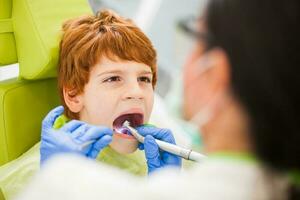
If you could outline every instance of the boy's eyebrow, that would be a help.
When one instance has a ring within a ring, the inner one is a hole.
[[[109,71],[105,71],[101,73],[97,74],[97,76],[101,76],[102,75],[111,73],[115,73],[119,74],[122,73],[122,70],[107,70]]]
[[[152,75],[153,74],[152,71],[143,71],[139,74],[148,74]]]
[[[105,74],[115,73],[118,74],[124,73],[124,71],[120,70],[107,70],[109,71],[105,71],[96,75],[98,76],[96,77],[104,75]],[[139,74],[151,74],[152,75],[153,74],[152,71],[142,70],[144,71],[139,72]]]

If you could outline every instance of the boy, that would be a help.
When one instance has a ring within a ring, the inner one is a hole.
[[[87,16],[81,17],[67,21],[63,26],[63,34],[60,46],[60,54],[58,74],[58,80],[59,90],[63,105],[66,113],[55,120],[54,128],[61,128],[69,119],[77,119],[90,124],[105,126],[115,130],[119,128],[125,120],[129,120],[132,126],[137,126],[146,123],[149,119],[153,104],[153,90],[156,83],[156,53],[149,39],[129,20],[120,17],[108,10],[99,13],[95,16]],[[8,164],[1,167],[0,174],[1,175],[0,186],[4,195],[8,198],[12,197],[22,189],[22,188],[39,168],[39,143],[18,159]],[[104,148],[98,156],[97,160],[125,169],[133,174],[142,175],[146,175],[146,162],[143,152],[138,150],[130,154],[120,154],[126,152],[122,149],[117,148],[123,146],[118,143],[131,136],[125,136],[119,133],[115,133],[110,147]],[[120,134],[123,138],[118,140]]]
[[[123,122],[127,120],[134,126],[138,126],[148,121],[150,116],[153,104],[154,88],[156,81],[156,53],[149,39],[129,20],[120,17],[107,9],[93,16],[87,16],[81,17],[67,21],[63,26],[63,35],[60,46],[60,56],[58,74],[58,82],[61,99],[65,109],[65,116],[69,119],[76,119],[94,125],[99,125],[108,127],[115,130],[121,127]],[[130,141],[136,141],[133,136],[114,133],[113,140],[109,147],[102,150],[99,159],[110,164],[123,167],[136,174],[145,174],[145,162],[143,153],[138,151],[130,155],[122,155],[117,153],[128,153],[128,149],[131,144]],[[129,153],[137,149],[130,149]],[[129,158],[130,162],[126,163]]]

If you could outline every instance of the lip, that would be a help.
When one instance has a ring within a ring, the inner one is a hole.
[[[117,137],[124,139],[127,139],[132,140],[132,139],[136,140],[136,138],[132,135],[125,134],[119,133],[118,133],[113,134]]]
[[[140,114],[144,115],[143,110],[140,108],[132,108],[130,109],[125,111],[119,114],[115,119],[122,115],[129,114],[134,114],[132,113]]]

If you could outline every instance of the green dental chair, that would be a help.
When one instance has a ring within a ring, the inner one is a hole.
[[[83,0],[0,0],[0,67],[10,64],[19,63],[19,77],[7,80],[0,81],[0,166],[17,158],[25,152],[40,140],[41,123],[46,114],[53,108],[59,104],[59,100],[56,82],[56,72],[61,25],[66,20],[73,17],[92,13],[87,1]],[[0,200],[1,198],[1,189],[0,191]]]
[[[56,84],[56,69],[61,26],[63,22],[67,19],[84,14],[91,13],[88,3],[84,0],[17,0],[13,1],[9,0],[0,0],[0,66],[19,62],[20,73],[18,78],[2,81],[0,83],[0,166],[16,158],[27,150],[39,140],[41,122],[46,113],[59,104],[59,101]]]
[[[2,81],[0,83],[0,166],[16,158],[27,150],[39,140],[41,122],[46,113],[59,104],[59,101],[56,84],[56,69],[61,26],[63,21],[83,14],[92,13],[88,4],[85,0],[17,0],[13,1],[9,0],[0,0],[0,66],[19,62],[20,73],[18,78]]]

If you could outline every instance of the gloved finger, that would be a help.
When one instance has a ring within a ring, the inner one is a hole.
[[[92,140],[97,140],[102,137],[106,135],[108,135],[112,136],[113,132],[112,130],[106,127],[94,126],[90,125],[88,129],[85,134],[78,138],[80,141],[84,142]]]
[[[75,152],[77,153],[81,151],[78,144],[77,145],[69,135],[63,134],[57,131],[53,131],[55,132],[52,132],[43,138],[41,144],[41,150],[43,146],[45,148],[46,148],[52,152],[52,154],[56,152]]]
[[[180,157],[170,153],[163,151],[161,154],[162,161],[166,164],[176,166],[181,166],[181,161],[182,159]]]
[[[84,123],[83,123],[74,130],[73,131],[71,134],[71,137],[75,139],[78,138],[82,137],[85,133],[86,135],[87,130],[90,128],[88,124]]]
[[[104,136],[99,139],[99,140],[94,143],[91,150],[88,154],[87,156],[93,159],[95,159],[98,155],[100,151],[110,143],[111,143],[112,139],[112,136],[110,135],[104,135]]]
[[[141,126],[136,128],[136,130],[143,136],[150,135],[157,139],[165,141],[170,143],[175,144],[175,140],[173,135],[171,131],[168,129],[164,129],[158,128],[151,126]]]
[[[163,135],[162,140],[169,143],[173,144],[177,144],[176,143],[175,139],[172,133],[169,129],[163,129],[160,131],[164,133],[162,133]]]
[[[72,120],[70,121],[64,125],[64,126],[59,129],[60,130],[66,132],[72,132],[76,130],[78,128],[84,124],[84,122],[77,120]]]
[[[161,167],[161,161],[160,157],[159,148],[155,140],[151,135],[147,135],[145,138],[144,142],[144,146],[145,156],[147,160],[147,162],[149,173],[155,169]]]
[[[139,150],[144,150],[144,144],[143,143],[139,143],[138,146]]]
[[[42,125],[42,127],[48,129],[48,128],[52,128],[55,121],[57,117],[58,117],[63,113],[64,109],[64,107],[63,106],[59,106],[50,111],[47,115],[43,120]]]

